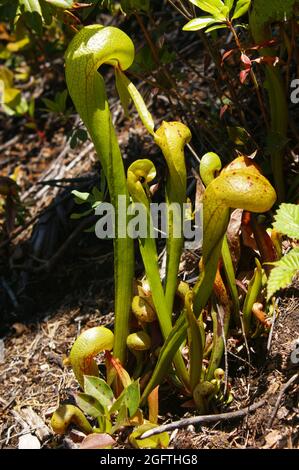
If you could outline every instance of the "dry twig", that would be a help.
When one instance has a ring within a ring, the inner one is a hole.
[[[289,387],[298,379],[299,375],[299,373],[296,373],[288,380],[286,384],[284,384],[277,398],[274,409],[271,415],[270,419],[268,423],[268,428],[270,429],[272,426],[274,420],[278,411],[280,403],[284,394]]]
[[[144,439],[160,433],[190,426],[190,425],[216,423],[218,422],[231,420],[245,417],[249,413],[254,411],[264,405],[266,399],[264,399],[244,409],[239,410],[231,412],[211,415],[205,415],[182,419],[171,423],[159,426],[151,430],[147,431],[140,436],[140,439]]]

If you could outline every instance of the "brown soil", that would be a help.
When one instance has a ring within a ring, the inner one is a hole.
[[[48,427],[41,438],[43,447],[74,446],[73,441],[68,436],[64,439],[53,435],[49,427],[49,420],[59,401],[73,402],[73,393],[79,388],[71,370],[62,363],[79,331],[100,324],[111,327],[113,324],[111,279],[104,281],[89,280],[87,289],[67,294],[61,303],[47,312],[43,320],[26,324],[18,322],[13,324],[4,339],[5,348],[3,361],[0,365],[0,383],[1,431],[0,444],[2,448],[14,448],[18,446],[20,436],[28,432],[27,412],[30,407]],[[177,430],[172,433],[170,447],[175,448],[299,448],[299,434],[298,381],[293,382],[282,394],[275,415],[274,410],[279,395],[290,378],[298,373],[298,364],[293,364],[290,358],[294,347],[294,343],[299,337],[299,311],[298,290],[291,289],[288,296],[281,301],[278,318],[275,323],[270,351],[268,355],[266,349],[267,338],[262,338],[250,344],[250,374],[244,360],[247,360],[244,351],[233,356],[229,352],[229,376],[234,396],[234,400],[227,411],[243,408],[261,399],[265,399],[264,406],[245,418],[233,422],[228,421],[208,426],[190,427],[186,430]],[[183,407],[178,413],[178,403],[167,400],[161,394],[161,423],[177,420],[185,414]],[[120,433],[117,442],[118,447],[127,447],[126,438],[127,434]],[[32,434],[38,434],[39,427],[29,423],[29,429]],[[185,415],[192,416],[192,412]]]

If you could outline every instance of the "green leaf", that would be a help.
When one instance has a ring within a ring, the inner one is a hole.
[[[36,99],[32,98],[29,103],[28,107],[28,111],[30,116],[33,120],[34,117],[35,111],[35,100]]]
[[[282,234],[294,238],[299,238],[299,205],[292,204],[282,203],[278,209],[276,214],[274,218],[275,218],[275,222],[273,224],[273,228]]]
[[[205,11],[215,16],[219,15],[224,6],[224,3],[220,0],[189,0],[191,3]]]
[[[249,144],[251,140],[251,136],[245,128],[236,126],[237,127],[227,126],[227,131],[232,142],[239,146],[243,146]]]
[[[104,408],[98,400],[92,396],[85,393],[78,393],[75,397],[76,402],[79,408],[85,413],[92,417],[97,418],[101,416],[106,414]]]
[[[55,102],[56,102],[58,106],[59,112],[64,113],[66,109],[66,102],[68,94],[67,88],[61,92],[58,92],[55,97]]]
[[[95,201],[98,202],[102,202],[103,198],[103,194],[95,185],[92,189],[92,194],[94,198]]]
[[[141,95],[135,86],[125,75],[122,71],[118,70],[117,72],[118,78],[122,83],[122,92],[123,94],[126,87],[126,94],[129,94],[143,123],[146,128],[151,135],[154,135],[154,122],[152,116],[149,111]]]
[[[255,302],[256,302],[262,286],[262,276],[263,274],[261,265],[257,258],[255,261],[256,267],[252,278],[249,283],[247,293],[244,301],[243,308],[243,318],[245,334],[247,335],[250,329],[252,314],[252,308]]]
[[[234,4],[234,0],[224,0],[224,3],[229,9],[230,12]]]
[[[57,103],[54,101],[46,98],[42,98],[42,101],[45,105],[48,111],[49,110],[51,112],[57,113],[59,112],[59,108]]]
[[[195,31],[203,29],[210,25],[215,24],[217,21],[212,17],[202,17],[200,18],[194,18],[184,25],[182,29],[185,31]]]
[[[31,12],[29,11],[25,11],[24,14],[24,19],[26,23],[27,26],[33,30],[39,35],[43,34],[42,33],[42,29],[43,21],[41,14],[37,11],[33,11]]]
[[[88,202],[90,199],[90,193],[86,192],[82,192],[75,190],[74,189],[71,193],[75,196],[76,200],[75,202],[78,204],[82,204]]]
[[[55,96],[55,99],[53,100],[46,98],[42,98],[43,103],[44,103],[49,111],[56,113],[64,113],[66,109],[66,102],[68,94],[68,92],[66,89],[61,92],[57,92]]]
[[[184,340],[187,329],[187,323],[185,315],[182,312],[165,341],[160,351],[156,367],[150,381],[147,385],[145,389],[141,398],[141,404],[143,405],[150,392],[155,388],[155,386],[159,385],[163,379],[165,375],[169,374],[172,370],[171,365],[172,360]]]
[[[269,300],[272,296],[275,293],[279,290],[284,288],[291,284],[293,278],[299,271],[299,248],[294,248],[280,260],[274,263],[275,267],[270,273],[267,286],[267,300]]]
[[[29,13],[35,12],[39,14],[40,15],[42,15],[42,12],[39,0],[19,0],[19,3],[26,12],[31,12]]]
[[[142,434],[151,429],[152,429],[158,426],[152,423],[146,423],[136,428],[129,438],[130,443],[136,448],[142,449],[143,448],[151,448],[155,449],[160,448],[168,448],[170,438],[167,432],[157,434],[148,438],[143,439],[139,439]]]
[[[14,75],[12,71],[6,67],[4,66],[0,66],[0,79],[3,83],[3,87],[6,88],[11,88],[13,84]]]
[[[76,137],[83,142],[87,141],[88,135],[85,129],[77,129],[76,132]]]
[[[21,50],[27,46],[29,43],[30,45],[30,41],[29,37],[25,37],[21,39],[14,42],[10,43],[7,44],[7,48],[9,51],[10,52],[17,52]],[[26,73],[25,74],[26,76]]]
[[[219,25],[213,26],[209,28],[204,32],[207,33],[214,31],[214,30],[223,29],[227,28],[227,25],[225,24],[221,24],[223,25]]]
[[[186,307],[184,310],[188,323],[189,350],[190,366],[189,365],[190,383],[192,392],[196,386],[199,382],[201,377],[202,366],[203,350],[203,339],[205,338],[205,334],[203,329],[199,323],[194,315],[192,308],[192,293],[191,291],[185,295],[185,303]]]
[[[92,205],[92,209],[94,210],[102,204],[102,201],[95,201]]]
[[[31,129],[36,130],[37,128],[36,123],[32,122],[27,122],[26,124],[25,122],[25,127]]]
[[[21,91],[15,88],[6,88],[4,89],[3,98],[3,103],[8,105],[9,107],[14,108],[20,103],[21,97]]]
[[[71,149],[75,149],[77,145],[77,137],[75,132],[71,137],[70,140],[70,147]]]
[[[81,128],[74,130],[74,131],[70,139],[70,145],[72,149],[75,148],[79,139],[81,142],[85,142],[87,140],[88,136],[88,135],[85,129],[82,129]]]
[[[251,0],[238,0],[232,19],[236,19],[240,17],[246,13],[249,9],[251,4]]]
[[[16,111],[8,106],[2,103],[1,105],[2,109],[7,115],[12,116],[16,114]],[[0,96],[1,98],[1,93]]]
[[[84,392],[89,395],[95,398],[105,409],[109,410],[112,405],[114,400],[114,396],[113,392],[108,384],[104,380],[97,377],[84,375]]]
[[[46,2],[44,0],[40,0],[41,4],[42,16],[43,21],[46,25],[50,25],[52,23],[53,15],[53,10],[51,6]]]
[[[38,35],[42,34],[43,23],[50,24],[52,20],[52,10],[49,2],[44,1],[40,0],[19,0],[20,12],[23,16],[26,24],[28,27],[33,29]]]
[[[15,108],[16,111],[18,115],[22,115],[28,112],[28,105],[27,101],[22,95],[19,102],[18,99],[16,104],[14,104]]]
[[[121,427],[127,424],[128,422],[128,411],[126,405],[123,403],[120,408],[117,415],[116,421],[114,425],[111,430],[111,434],[113,434]]]
[[[129,118],[129,106],[132,100],[127,88],[122,79],[122,75],[118,69],[116,68],[115,72],[115,76],[116,80],[115,82],[117,91],[120,99],[120,101],[123,107],[126,118]]]
[[[119,410],[124,403],[129,411],[129,416],[132,417],[137,412],[140,401],[140,389],[139,380],[133,382],[127,387],[126,387],[110,409],[110,413],[113,413]]]
[[[0,15],[1,21],[6,21],[10,22],[14,20],[17,14],[18,6],[18,2],[9,0],[9,1],[0,2]]]
[[[229,16],[229,8],[227,6],[223,6],[223,8],[221,10],[221,14],[226,18],[230,17]]]
[[[200,410],[204,410],[207,406],[207,403],[212,399],[216,392],[216,385],[206,380],[205,381],[201,381],[195,388],[193,392],[193,398],[197,408]]]
[[[111,433],[112,425],[109,414],[107,413],[105,416],[103,415],[98,416],[97,419],[100,432],[104,432],[109,434]]]
[[[46,0],[49,4],[57,8],[60,8],[67,9],[71,8],[74,2],[72,1],[74,0]]]

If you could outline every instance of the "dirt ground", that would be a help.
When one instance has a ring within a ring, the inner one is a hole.
[[[70,368],[63,365],[63,360],[67,355],[74,340],[80,331],[100,324],[111,327],[113,320],[113,312],[102,314],[109,311],[108,301],[102,302],[103,297],[107,298],[107,283],[94,282],[78,303],[76,308],[72,307],[73,302],[66,298],[64,304],[54,311],[50,311],[42,321],[26,324],[17,322],[13,324],[10,331],[4,339],[4,352],[0,366],[0,405],[1,409],[0,426],[1,431],[0,444],[2,448],[18,448],[20,437],[30,433],[37,436],[41,442],[42,447],[70,447],[74,442],[68,435],[63,439],[53,435],[49,425],[49,420],[59,401],[72,401],[72,395],[77,389],[77,383]],[[298,365],[291,362],[291,354],[294,349],[294,343],[299,337],[299,303],[294,296],[294,292],[290,292],[290,296],[281,301],[278,317],[274,325],[269,354],[266,349],[266,337],[261,343],[250,348],[251,362],[250,373],[241,355],[229,355],[229,373],[234,399],[228,411],[243,408],[260,400],[264,400],[264,405],[244,419],[219,423],[172,431],[170,448],[299,448]],[[161,422],[168,422],[193,414],[183,409],[178,413],[173,413],[177,407],[172,407],[162,399],[161,407],[164,411]],[[119,433],[116,446],[127,447],[126,434]],[[33,420],[31,410],[42,420]],[[290,379],[294,381],[285,389]]]

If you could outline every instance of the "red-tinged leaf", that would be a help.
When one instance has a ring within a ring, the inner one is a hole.
[[[247,67],[251,67],[251,60],[246,54],[242,53],[241,56],[241,60]]]
[[[106,359],[110,365],[114,368],[124,388],[128,387],[132,382],[130,377],[128,373],[123,367],[118,359],[113,357],[109,351],[105,351],[105,355]]]
[[[277,45],[278,41],[274,39],[270,39],[272,40],[268,40],[256,45],[252,46],[246,49],[249,50],[259,50],[266,47],[271,47]]]
[[[244,84],[246,80],[248,75],[249,75],[251,69],[244,69],[246,70],[242,70],[240,73],[240,81],[243,85]]]
[[[260,253],[261,257],[263,263],[269,263],[277,261],[277,253],[275,247],[271,238],[267,232],[265,227],[257,222],[256,217],[251,217],[251,226],[257,246]],[[270,273],[270,270],[274,267],[267,265],[263,267],[265,268],[266,273]]]
[[[37,134],[39,138],[41,141],[45,140],[46,136],[45,132],[43,131],[37,130]]]
[[[256,59],[252,60],[252,62],[261,63],[267,63],[265,64],[276,66],[279,62],[280,61],[279,57],[275,56],[262,56]]]
[[[158,421],[159,401],[159,394],[158,396],[159,385],[152,390],[148,397],[149,415],[149,421],[156,424]]]
[[[228,242],[230,249],[232,261],[235,269],[236,269],[239,261],[241,252],[240,239],[240,234],[242,218],[243,210],[241,209],[237,209],[232,212],[229,224],[227,230],[227,236]]]
[[[222,56],[222,60],[221,65],[223,65],[224,61],[230,57],[236,50],[236,48],[232,49],[228,51],[225,52]]]
[[[246,211],[243,211],[241,229],[241,233],[242,237],[243,245],[251,249],[255,252],[257,252],[258,248],[256,242],[254,238],[250,221],[251,221],[251,216],[250,212]]]
[[[76,10],[77,8],[77,10],[85,8],[90,8],[90,3],[81,3],[75,2],[74,4],[73,2],[72,9]]]
[[[253,305],[252,312],[256,319],[263,325],[267,328],[271,327],[271,323],[267,317],[265,313],[262,309],[262,304],[257,303]]]
[[[251,215],[252,214],[248,211],[243,211],[242,220],[242,224],[245,226],[249,226],[250,228]],[[250,229],[251,231],[251,228]],[[251,232],[252,234],[252,231]]]
[[[222,119],[225,113],[229,108],[229,105],[225,104],[224,107],[223,105],[220,111],[220,119]]]
[[[109,449],[115,444],[115,440],[108,434],[102,433],[93,433],[86,436],[86,438],[81,443],[79,448],[82,449]]]

